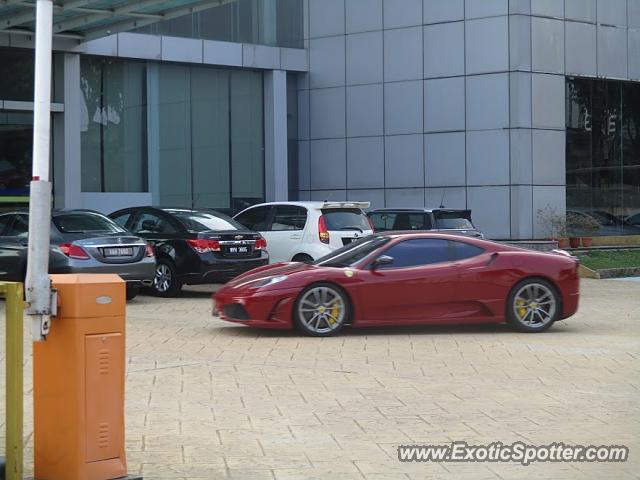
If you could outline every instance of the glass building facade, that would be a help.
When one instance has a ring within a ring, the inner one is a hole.
[[[82,192],[151,192],[154,204],[174,206],[236,210],[264,199],[263,79],[262,72],[153,62],[143,62],[86,56],[81,58],[81,85],[83,96],[81,131]]]
[[[134,31],[141,33],[192,38],[295,48],[303,48],[303,4],[301,0],[237,0],[210,9],[143,27]]]
[[[567,211],[594,218],[601,226],[596,234],[605,235],[628,234],[640,234],[640,230],[625,222],[625,219],[640,212],[640,83],[581,78],[566,78],[566,177]]]
[[[32,49],[14,48],[0,48],[0,117],[0,207],[24,204],[28,197],[32,171],[33,115],[28,103],[33,101],[34,79],[34,53]],[[53,102],[60,100],[60,96],[56,87],[58,59],[54,53],[52,92]],[[52,135],[52,143],[56,138]]]

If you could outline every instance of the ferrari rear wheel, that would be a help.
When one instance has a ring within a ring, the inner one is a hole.
[[[304,333],[313,336],[329,336],[336,333],[350,320],[350,304],[345,294],[335,285],[328,283],[317,283],[306,288],[297,299],[294,309],[294,321],[297,327]]]
[[[561,309],[559,296],[555,287],[545,280],[537,278],[533,278],[524,280],[515,286],[509,296],[507,308],[507,319],[510,324],[520,331],[529,332],[538,332],[546,330],[558,319]]]

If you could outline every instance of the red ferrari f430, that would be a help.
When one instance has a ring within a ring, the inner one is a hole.
[[[479,239],[446,234],[389,232],[359,239],[310,264],[289,262],[260,267],[234,279],[214,294],[214,314],[227,321],[263,328],[297,329],[309,335],[324,336],[335,334],[345,326],[360,327],[402,325],[507,322],[519,331],[538,332],[546,330],[556,321],[569,317],[577,311],[579,298],[578,260],[563,251],[544,253]]]

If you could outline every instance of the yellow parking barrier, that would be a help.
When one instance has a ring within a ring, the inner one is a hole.
[[[6,299],[5,311],[6,325],[6,455],[5,480],[22,480],[23,470],[23,325],[23,287],[22,283],[0,282],[0,296]]]

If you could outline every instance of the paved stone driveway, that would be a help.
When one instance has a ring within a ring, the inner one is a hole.
[[[580,314],[541,335],[518,334],[502,326],[404,328],[348,331],[335,338],[313,339],[286,332],[257,331],[212,320],[209,293],[189,291],[180,299],[167,300],[141,296],[128,305],[127,447],[130,472],[144,475],[145,479],[179,478],[236,479],[405,479],[458,478],[479,479],[582,478],[605,479],[640,478],[640,284],[634,282],[584,281]],[[400,464],[396,450],[398,444],[434,444],[462,440],[472,444],[521,441],[533,443],[627,444],[631,449],[630,461],[624,464],[538,464],[527,466],[496,464]]]

